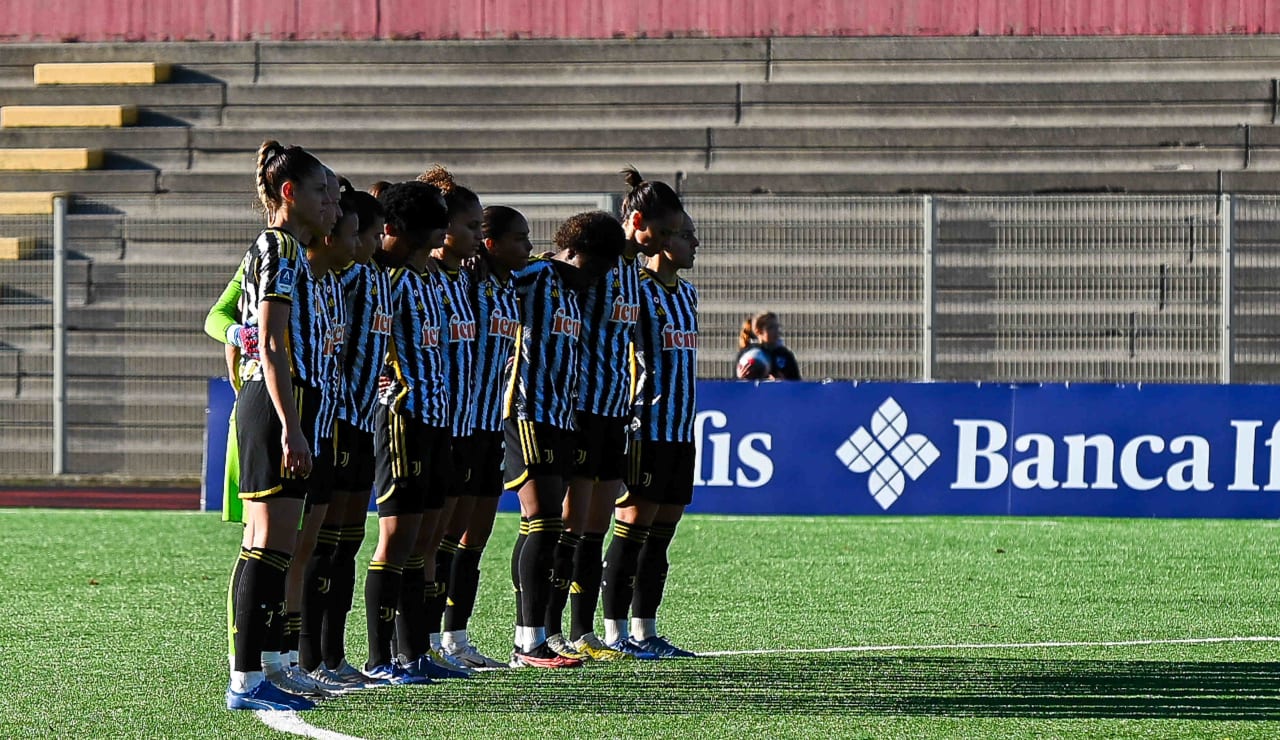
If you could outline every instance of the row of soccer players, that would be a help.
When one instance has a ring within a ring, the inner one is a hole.
[[[692,266],[697,243],[693,225],[674,191],[629,169],[621,222],[602,212],[578,214],[559,227],[552,255],[530,259],[529,225],[517,211],[499,205],[483,210],[479,198],[438,166],[415,181],[383,186],[377,196],[353,190],[304,149],[265,142],[259,153],[258,190],[271,225],[258,238],[211,314],[205,330],[228,343],[229,366],[239,389],[235,409],[237,488],[225,511],[243,501],[244,538],[229,594],[232,672],[228,708],[307,709],[314,697],[369,684],[424,682],[501,666],[572,667],[584,661],[690,656],[657,634],[655,621],[667,572],[667,549],[692,494],[694,391],[697,337],[696,292],[677,272]],[[503,489],[518,492],[522,519],[511,565],[517,596],[514,649],[507,663],[482,655],[470,642],[466,629],[478,588],[479,563]],[[377,493],[379,536],[364,586],[370,655],[362,672],[346,661],[344,636],[371,485]],[[603,588],[605,638],[595,636],[596,605]],[[571,598],[571,631],[562,631],[562,613]],[[602,553],[604,537],[616,512],[608,554]]]

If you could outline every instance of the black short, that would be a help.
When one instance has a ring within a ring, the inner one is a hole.
[[[580,411],[576,415],[577,430],[575,434],[576,453],[572,475],[597,481],[621,480],[626,471],[630,421],[630,417],[608,417]]]
[[[453,482],[453,464],[449,430],[445,428],[428,426],[417,419],[392,412],[385,406],[379,405],[376,411],[374,440],[375,450],[375,482],[379,516],[395,516],[405,514],[417,514],[441,508]]]
[[[368,493],[374,482],[374,435],[350,424],[344,420],[338,420],[335,429],[334,487],[336,491]]]
[[[618,506],[627,506],[629,498],[637,498],[654,503],[687,506],[692,501],[696,454],[696,445],[691,442],[642,441],[633,439],[631,443],[630,462],[627,477],[627,491],[618,502]]]
[[[460,495],[480,497],[498,497],[503,493],[504,445],[504,436],[502,432],[478,431],[466,438],[454,439],[455,462],[463,458],[468,474],[462,482]]]
[[[564,477],[571,472],[574,452],[576,447],[573,432],[547,423],[519,420],[511,416],[505,423],[505,446],[503,480],[505,490],[517,490],[530,478],[553,476]]]
[[[313,466],[310,474],[306,480],[307,487],[306,502],[307,509],[319,505],[327,505],[332,501],[334,486],[335,439],[331,438],[321,438],[313,448]]]
[[[305,498],[308,491],[308,479],[297,476],[283,469],[282,428],[264,381],[246,381],[236,399],[237,443],[239,458],[239,498],[244,499],[260,499],[272,496],[295,498]],[[300,418],[300,425],[314,460],[317,456],[315,441],[308,436],[314,434],[315,422],[321,401],[320,391],[295,382],[293,388],[294,402]]]

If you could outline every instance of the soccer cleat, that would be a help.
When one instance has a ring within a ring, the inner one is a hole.
[[[368,677],[376,681],[384,682],[384,685],[419,685],[433,683],[429,677],[412,674],[399,664],[393,662],[368,668],[364,672]]]
[[[459,660],[445,653],[440,648],[431,648],[429,654],[434,662],[445,668],[460,671],[467,677],[473,677],[476,673],[475,669],[465,664]]]
[[[575,660],[582,661],[589,657],[577,650],[574,645],[567,640],[562,634],[556,634],[547,637],[546,646],[554,652],[563,657]]]
[[[629,638],[622,637],[607,645],[608,648],[620,652],[626,653],[637,659],[646,660],[655,660],[659,657],[651,652],[644,649]]]
[[[634,638],[630,639],[638,647],[652,653],[663,659],[676,658],[692,658],[697,657],[695,653],[678,647],[669,642],[666,638],[659,636],[654,636],[638,642]]]
[[[355,685],[347,682],[322,664],[307,675],[322,688],[333,694],[340,694],[355,690],[363,687],[363,685]]]
[[[226,704],[228,709],[235,710],[294,711],[312,709],[316,705],[313,701],[297,695],[285,692],[268,681],[264,680],[248,691],[242,692],[233,691],[229,685],[226,692]]]
[[[593,661],[606,662],[621,660],[634,660],[635,656],[627,653],[609,648],[595,633],[586,633],[578,640],[574,642],[575,649]]]
[[[469,678],[472,672],[465,672],[448,664],[444,664],[433,660],[430,652],[411,660],[401,655],[396,661],[403,670],[413,675],[426,677],[432,680],[442,680],[464,678]]]
[[[511,667],[528,667],[554,669],[561,668],[576,668],[582,666],[582,660],[567,658],[558,654],[549,648],[545,642],[532,650],[527,652],[516,649],[512,654]]]
[[[305,673],[295,666],[265,672],[266,678],[278,688],[286,692],[312,698],[325,698],[335,695],[322,687]]]
[[[374,679],[353,666],[344,659],[337,668],[329,669],[331,674],[340,681],[349,686],[356,688],[363,688],[388,685],[386,681]]]
[[[464,643],[451,646],[442,653],[451,661],[473,669],[481,670],[486,669],[507,668],[509,665],[484,655],[470,643]]]

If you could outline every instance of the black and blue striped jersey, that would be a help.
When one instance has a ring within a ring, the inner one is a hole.
[[[321,393],[321,401],[316,422],[316,439],[333,437],[335,420],[340,416],[345,403],[346,391],[342,370],[347,321],[347,305],[337,276],[332,272],[327,272],[322,276],[315,278],[316,292],[329,319],[330,326],[324,342],[317,385]]]
[[[599,281],[588,289],[582,297],[583,330],[578,405],[579,410],[602,416],[617,417],[625,416],[631,411],[631,379],[629,373],[629,356],[640,311],[638,265],[636,260],[620,257],[616,265]]]
[[[491,273],[483,280],[473,282],[473,304],[475,308],[477,328],[475,388],[476,399],[475,428],[481,431],[496,432],[502,430],[503,407],[502,402],[505,382],[509,375],[508,368],[520,329],[520,311],[513,280],[502,281]]]
[[[325,311],[316,311],[311,283],[313,278],[301,246],[290,233],[278,229],[268,229],[261,233],[242,261],[240,323],[246,326],[261,327],[263,302],[274,301],[290,304],[288,326],[286,339],[291,376],[310,385],[316,386],[314,373],[317,366],[316,354],[323,349],[323,340],[329,328]],[[239,369],[241,381],[264,380],[260,359],[242,357]]]
[[[389,363],[388,374],[393,380],[386,391],[380,394],[379,401],[429,426],[445,428],[450,427],[449,400],[444,374],[444,363],[441,332],[441,310],[434,292],[417,272],[407,267],[399,267],[391,270],[389,274],[393,302],[392,337],[388,353]]]
[[[579,346],[582,324],[578,295],[564,282],[560,269],[576,269],[555,260],[536,258],[512,278],[520,304],[520,329],[508,392],[506,417],[549,424],[567,430],[574,430],[579,366]]]
[[[451,405],[451,432],[454,437],[468,436],[473,432],[475,420],[475,350],[477,334],[476,316],[471,301],[471,288],[472,276],[466,271],[450,270],[441,262],[436,260],[436,273],[424,273],[423,277],[435,292],[441,309],[441,328],[444,345],[445,376]]]
[[[698,336],[698,295],[693,285],[682,278],[673,286],[665,285],[645,268],[640,271],[640,292],[643,305],[636,335],[635,353],[636,393],[633,411],[638,423],[637,435],[640,440],[686,442],[694,441],[693,430],[696,410],[695,397]]]
[[[337,274],[347,305],[348,317],[343,366],[344,383],[346,390],[341,418],[359,429],[370,433],[374,432],[374,413],[378,390],[378,378],[384,367],[392,329],[392,293],[387,272],[375,263],[363,265],[352,262]]]

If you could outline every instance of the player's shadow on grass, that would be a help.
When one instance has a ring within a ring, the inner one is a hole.
[[[1280,720],[1280,664],[1265,662],[1209,662],[1006,659],[918,657],[897,659],[879,658],[865,666],[876,688],[864,696],[850,691],[851,705],[876,712],[918,715],[1057,718],[1154,718],[1220,720]]]
[[[363,692],[326,708],[360,710],[374,703],[409,710],[419,701],[436,712],[524,713],[542,711],[705,715],[720,712],[766,712],[778,715],[889,715],[969,717],[1095,718],[1163,718],[1193,720],[1280,720],[1280,663],[1236,662],[1116,661],[812,654],[804,655],[729,657],[623,665],[596,666],[574,671],[528,671],[494,672],[453,687],[420,687],[424,690],[404,693]]]

